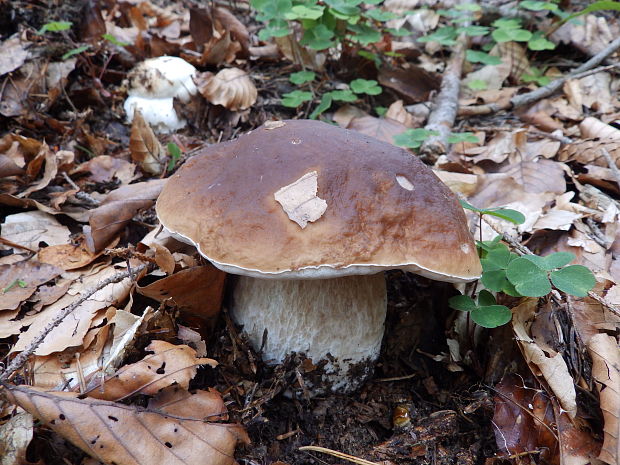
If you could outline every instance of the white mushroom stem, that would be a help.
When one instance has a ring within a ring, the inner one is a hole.
[[[372,363],[378,358],[383,334],[387,303],[385,279],[382,272],[374,275],[352,276],[321,280],[285,280],[263,279],[240,276],[234,291],[233,316],[236,322],[241,325],[255,348],[260,349],[263,342],[263,334],[267,329],[267,337],[263,349],[263,359],[271,363],[279,363],[292,352],[303,353],[315,363],[325,360],[331,360],[325,365],[326,379],[334,391],[345,392],[357,389],[372,372]]]

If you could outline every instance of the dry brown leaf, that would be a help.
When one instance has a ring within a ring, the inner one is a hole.
[[[100,256],[104,252],[92,253],[87,246],[83,237],[76,243],[63,244],[47,247],[40,250],[38,254],[39,261],[54,265],[64,270],[72,270],[80,268],[87,265]],[[118,241],[118,238],[116,242],[109,244],[109,247],[114,247]]]
[[[174,258],[171,252],[164,246],[158,243],[154,242],[150,247],[154,249],[155,253],[155,261],[158,266],[162,270],[167,274],[172,274],[174,271],[176,263]]]
[[[533,388],[528,388],[521,377],[514,374],[507,374],[495,387],[497,394],[494,399],[495,406],[493,420],[497,446],[504,454],[511,455],[540,449],[543,459],[547,461],[557,455],[558,449],[558,444],[552,429],[554,421],[553,409],[550,401],[545,393]]]
[[[12,176],[21,175],[25,173],[24,169],[15,163],[12,158],[5,155],[0,155],[0,178]]]
[[[543,378],[558,399],[563,409],[571,418],[575,418],[577,412],[576,393],[573,380],[570,374],[566,363],[561,354],[556,352],[548,346],[541,348],[538,341],[533,340],[530,335],[532,324],[534,320],[538,305],[538,298],[524,298],[518,306],[512,309],[513,313],[512,325],[515,337],[530,369],[535,376]]]
[[[566,145],[558,154],[558,160],[563,161],[575,161],[584,165],[591,164],[604,167],[609,166],[605,158],[601,152],[602,148],[606,150],[616,162],[617,166],[620,167],[620,139],[607,139],[597,139],[585,140]]]
[[[257,94],[257,89],[246,72],[237,68],[227,68],[218,72],[217,74],[206,79],[198,85],[200,93],[211,103],[217,105],[221,105],[232,111],[244,110],[250,107],[256,102]]]
[[[288,36],[274,38],[274,40],[282,54],[288,60],[296,64],[315,71],[322,71],[326,60],[326,54],[300,45],[293,35],[286,35]]]
[[[620,459],[620,353],[617,339],[613,336],[605,334],[596,334],[591,337],[587,345],[588,351],[592,358],[592,373],[600,398],[600,404],[604,420],[604,440],[599,459],[610,464],[618,463]]]
[[[362,117],[369,116],[366,112],[355,106],[348,104],[342,106],[333,114],[332,118],[341,128],[346,128],[353,119]]]
[[[508,77],[514,82],[518,82],[524,72],[528,71],[530,66],[526,54],[525,48],[517,42],[505,42],[496,44],[489,54],[499,56],[503,63],[506,63],[509,67],[509,72]]]
[[[27,49],[30,44],[21,40],[18,33],[16,33],[9,38],[3,41],[0,45],[0,49],[3,53],[0,53],[0,76],[18,69],[26,60],[29,56],[29,52]]]
[[[55,266],[31,260],[26,260],[10,265],[0,265],[0,310],[13,310],[18,308],[22,302],[29,298],[36,291],[38,286],[51,280],[61,274],[62,270]]]
[[[195,350],[186,345],[174,345],[164,341],[154,340],[145,350],[155,354],[146,356],[141,360],[132,364],[123,366],[112,376],[105,379],[102,384],[101,379],[94,379],[86,393],[89,397],[106,400],[117,401],[138,393],[149,395],[154,395],[162,389],[176,383],[184,389],[188,389],[190,380],[194,377],[199,365],[217,366],[217,361],[207,358],[197,358]]]
[[[93,457],[106,464],[133,465],[188,465],[205,462],[211,465],[235,465],[233,454],[237,442],[248,440],[241,426],[219,423],[209,423],[202,419],[222,413],[205,411],[188,399],[184,407],[193,410],[191,416],[177,416],[167,411],[165,404],[160,410],[148,409],[88,398],[79,400],[76,393],[57,393],[45,392],[24,386],[10,386],[4,390],[10,401],[20,406],[46,424],[56,432]]]
[[[211,319],[217,316],[220,310],[224,287],[225,273],[209,264],[185,269],[143,287],[138,286],[137,290],[141,294],[161,302],[166,302],[179,308],[206,319]]]
[[[325,212],[328,206],[325,200],[317,197],[318,181],[318,175],[317,171],[312,171],[305,174],[290,184],[282,187],[274,193],[275,200],[280,204],[290,220],[295,221],[303,230],[309,222],[314,222],[320,219]]]
[[[476,191],[478,184],[478,176],[474,174],[460,173],[438,170],[433,170],[436,175],[454,192],[469,197]]]
[[[88,241],[88,246],[91,251],[99,251],[108,244],[126,225],[138,211],[151,207],[157,198],[165,182],[162,178],[124,186],[111,192],[105,199],[99,207],[91,211],[89,220],[90,230],[85,230]]]
[[[78,174],[83,174],[77,182],[80,185],[85,182],[94,183],[106,183],[114,181],[115,179],[119,180],[121,184],[128,184],[135,179],[135,165],[126,160],[106,155],[99,155],[81,164],[71,171],[71,175]]]
[[[131,135],[129,144],[132,160],[138,164],[144,171],[150,174],[157,175],[162,174],[165,164],[166,154],[162,146],[149,125],[144,119],[139,109],[135,108],[131,129]]]
[[[537,160],[512,163],[506,166],[501,172],[506,174],[522,186],[525,192],[536,193],[552,192],[560,195],[566,191],[565,173],[563,164],[552,160],[542,159]]]
[[[393,140],[394,136],[402,133],[408,129],[405,125],[397,121],[387,117],[383,118],[379,118],[371,116],[355,117],[348,124],[347,129],[351,129],[391,144],[395,144]]]
[[[68,228],[60,223],[54,216],[41,211],[30,211],[7,216],[1,227],[3,238],[32,250],[37,251],[42,242],[49,246],[54,245],[65,244],[70,241],[70,232]],[[6,250],[11,248],[0,243],[0,250]],[[16,254],[24,251],[22,250],[15,250]]]
[[[589,56],[593,56],[600,52],[612,42],[620,33],[617,22],[608,23],[607,19],[601,15],[588,14],[584,17],[581,17],[579,21],[569,21],[552,34],[551,38],[555,42],[561,41],[572,45],[582,52]]]
[[[5,423],[0,426],[0,453],[1,451],[0,462],[1,465],[21,465],[29,463],[26,456],[26,450],[33,437],[33,418],[31,414],[22,411],[10,417]]]
[[[52,152],[46,144],[42,144],[41,151],[44,156],[45,162],[45,167],[43,177],[36,183],[18,194],[17,197],[26,197],[32,193],[43,189],[48,186],[58,173],[59,169],[62,165],[70,165],[74,159],[74,153],[71,151],[63,150],[56,152]]]
[[[393,90],[408,104],[424,102],[428,100],[431,92],[439,89],[440,82],[440,78],[437,74],[428,72],[417,66],[412,66],[407,69],[398,68],[390,69],[386,67],[382,67],[379,73],[378,80],[380,84]]]
[[[90,326],[90,322],[97,312],[127,298],[132,283],[129,277],[119,283],[108,285],[95,293],[91,297],[76,308],[70,317],[66,318],[56,327],[51,331],[35,352],[36,355],[47,355],[54,352],[60,352],[67,348],[81,345],[84,337]],[[114,275],[118,271],[112,266],[107,266],[92,274],[83,276],[79,282],[74,282],[66,295],[51,305],[43,309],[30,323],[28,330],[20,334],[17,342],[11,351],[16,352],[24,350],[32,341],[62,309],[77,300],[76,294],[87,291],[106,279]],[[14,329],[19,333],[19,325]],[[26,326],[26,320],[21,324]]]
[[[605,113],[611,113],[614,109],[614,97],[611,91],[611,74],[602,72],[576,80],[568,80],[564,87],[566,96],[573,107],[579,109],[583,106],[598,112]]]
[[[602,140],[609,139],[620,143],[620,131],[614,127],[604,123],[597,118],[591,117],[587,117],[580,123],[579,127],[583,138],[597,138]]]

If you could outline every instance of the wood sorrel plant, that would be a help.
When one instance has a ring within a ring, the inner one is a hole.
[[[569,265],[575,258],[574,254],[567,252],[557,252],[543,257],[535,254],[518,255],[510,250],[501,240],[501,235],[490,241],[477,241],[483,272],[480,281],[486,289],[474,296],[460,295],[449,299],[450,306],[455,309],[469,312],[473,321],[483,327],[492,328],[508,323],[512,315],[510,309],[497,303],[493,293],[502,293],[516,297],[541,297],[550,293],[553,287],[564,293],[584,298],[596,283],[595,277],[589,269],[581,265]],[[525,219],[519,211],[501,208],[479,209],[464,201],[460,201],[463,207],[479,214],[481,221],[483,215],[491,215],[521,225]]]

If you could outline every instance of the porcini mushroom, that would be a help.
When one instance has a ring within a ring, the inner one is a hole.
[[[240,276],[233,293],[233,318],[242,326],[255,348],[262,348],[265,361],[280,362],[291,352],[304,353],[315,363],[325,359],[326,380],[334,390],[347,391],[357,388],[379,354],[387,305],[383,270],[402,269],[441,281],[466,282],[479,278],[481,268],[462,208],[455,196],[426,166],[408,151],[355,132],[308,119],[267,124],[233,141],[210,146],[191,158],[168,180],[157,202],[156,211],[163,226],[181,239],[192,244],[218,268]]]
[[[193,95],[197,94],[198,90],[193,80],[196,73],[196,68],[182,58],[170,56],[161,56],[145,60],[137,65],[128,75],[128,97],[124,103],[124,108],[128,122],[132,122],[134,113],[136,109],[140,111],[145,120],[155,132],[164,133],[169,133],[185,127],[186,121],[178,116],[173,104],[174,98],[178,98],[182,103],[187,103]]]

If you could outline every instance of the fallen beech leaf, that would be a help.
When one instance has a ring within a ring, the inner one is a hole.
[[[131,154],[132,160],[138,164],[144,171],[150,174],[157,175],[162,174],[165,164],[166,155],[162,146],[149,125],[144,119],[140,111],[137,107],[134,112],[131,129],[131,134],[129,146]]]
[[[85,231],[89,240],[88,245],[92,252],[99,251],[109,243],[127,224],[139,210],[146,209],[153,205],[165,183],[162,178],[149,181],[127,185],[111,192],[105,199],[99,207],[91,211],[89,221],[91,231]]]
[[[64,244],[70,242],[70,232],[68,228],[62,224],[53,216],[41,211],[30,211],[7,216],[1,227],[3,238],[32,250],[37,251],[41,242],[51,246],[52,245]],[[11,248],[0,244],[0,250],[5,250]],[[16,253],[24,252],[21,250],[15,250]]]
[[[164,246],[155,242],[150,246],[155,252],[155,261],[159,268],[164,271],[168,275],[173,273],[175,268],[175,260],[171,252]]]
[[[341,128],[346,128],[353,119],[362,117],[369,116],[366,112],[355,106],[348,104],[342,106],[333,114],[332,118]]]
[[[551,160],[543,159],[539,159],[535,161],[527,161],[512,163],[508,165],[501,172],[506,173],[518,183],[522,185],[525,191],[531,193],[538,193],[551,192],[561,194],[566,191],[566,184],[564,176],[565,172],[563,168],[564,164]]]
[[[520,79],[523,73],[529,70],[530,65],[526,55],[525,48],[518,43],[513,41],[496,44],[489,54],[499,56],[503,63],[509,64],[509,77],[514,82],[518,82]]]
[[[71,171],[70,175],[79,174],[83,174],[77,182],[80,185],[85,182],[96,183],[106,183],[111,182],[117,179],[123,184],[128,184],[136,177],[135,172],[135,165],[127,160],[106,155],[99,155],[79,165]]]
[[[192,416],[183,417],[171,415],[164,405],[161,410],[146,409],[95,399],[78,399],[76,393],[56,392],[44,392],[24,386],[8,386],[4,391],[10,401],[20,406],[46,424],[56,432],[93,457],[106,464],[139,465],[187,465],[201,463],[212,465],[232,465],[236,463],[233,454],[237,442],[246,440],[247,436],[239,425],[206,422],[202,419],[222,412],[206,412],[198,410],[200,417],[196,418],[196,409]],[[192,402],[187,402],[186,408],[192,408]]]
[[[190,380],[195,376],[198,365],[204,365],[217,366],[217,361],[207,358],[197,358],[195,350],[186,345],[175,345],[155,339],[146,349],[147,352],[154,352],[154,355],[148,355],[138,362],[121,367],[113,376],[106,378],[102,386],[101,379],[93,379],[90,387],[86,393],[89,397],[107,400],[117,401],[138,393],[149,395],[155,395],[158,391],[175,383],[184,389],[188,389]]]
[[[16,164],[11,158],[5,155],[0,155],[0,178],[12,176],[21,175],[25,173],[24,169]]]
[[[36,291],[38,286],[55,278],[62,272],[58,267],[51,265],[31,260],[26,260],[10,265],[0,265],[0,310],[13,310],[18,308],[22,302],[29,298]]]
[[[25,49],[31,44],[22,42],[18,33],[16,33],[4,41],[0,44],[0,49],[2,52],[0,55],[0,76],[18,69],[26,60],[29,56],[29,52]]]
[[[90,323],[96,312],[126,298],[132,285],[129,277],[118,283],[108,285],[98,291],[74,310],[70,317],[66,318],[51,331],[35,352],[36,355],[47,355],[51,353],[63,351],[68,347],[78,346],[82,344],[83,339],[90,327]],[[79,282],[74,282],[66,295],[51,305],[43,309],[32,321],[27,331],[21,333],[17,342],[11,351],[16,352],[24,350],[41,332],[60,311],[78,299],[74,294],[86,291],[118,272],[113,266],[108,266],[90,275],[84,275]],[[27,325],[24,320],[22,326]],[[19,325],[16,330],[19,334]]]
[[[327,202],[317,196],[318,184],[318,174],[315,170],[303,175],[302,177],[290,184],[283,187],[273,194],[275,199],[280,204],[290,220],[294,221],[303,229],[306,227],[307,223],[317,221],[327,209]]]
[[[495,406],[493,419],[496,442],[499,449],[508,455],[518,454],[529,451],[540,450],[543,459],[552,463],[556,463],[550,459],[558,455],[558,444],[552,428],[554,421],[554,413],[549,399],[544,392],[524,385],[523,378],[514,374],[507,374],[495,387],[497,394],[494,399]]]
[[[84,267],[100,256],[104,252],[92,253],[88,248],[83,237],[75,244],[71,243],[52,246],[41,249],[38,254],[38,258],[42,263],[46,263],[54,265],[64,270],[72,270]],[[118,239],[111,243],[107,246],[113,247],[118,243]]]
[[[220,71],[215,75],[208,78],[203,82],[199,84],[199,92],[211,103],[217,105],[221,105],[232,111],[244,110],[252,106],[256,101],[257,95],[257,91],[252,81],[245,71],[237,68],[228,68]]]
[[[606,334],[597,334],[591,337],[587,345],[588,351],[592,358],[592,375],[595,381],[595,385],[599,393],[601,409],[603,413],[604,425],[604,440],[602,449],[598,458],[603,461],[610,464],[618,463],[620,455],[620,354],[616,338]]]
[[[394,136],[402,133],[408,129],[404,124],[390,118],[377,118],[372,116],[354,117],[347,126],[347,129],[351,129],[391,144],[394,144]]]
[[[542,376],[558,399],[563,408],[571,418],[575,418],[577,412],[576,395],[573,379],[570,374],[566,363],[561,354],[556,352],[548,346],[541,348],[538,342],[530,337],[530,330],[536,314],[539,298],[524,298],[518,306],[512,309],[513,313],[512,323],[515,337],[532,372],[536,376]]]
[[[161,302],[165,302],[205,319],[212,319],[218,315],[220,309],[224,289],[225,273],[209,264],[185,269],[143,287],[138,286],[137,290],[141,294]]]
[[[426,71],[420,67],[416,66],[412,66],[407,69],[399,69],[401,68],[389,69],[383,66],[379,73],[378,80],[381,85],[392,89],[408,104],[418,103],[427,101],[431,92],[439,89],[440,83],[440,79],[438,75]]]
[[[10,418],[0,426],[0,450],[3,453],[0,462],[3,465],[18,465],[30,463],[26,457],[26,450],[33,437],[33,419],[32,415],[26,412],[21,411]]]

